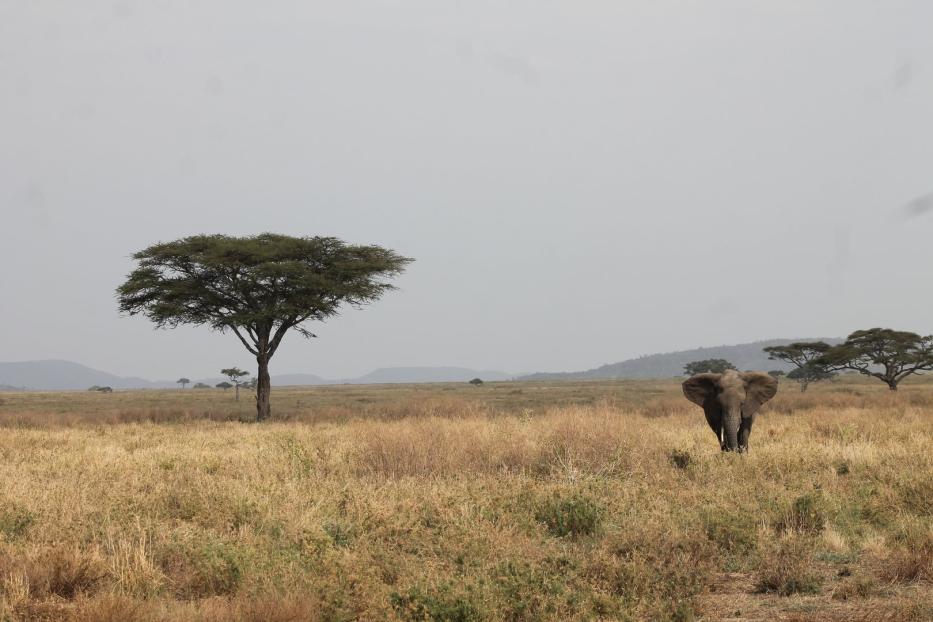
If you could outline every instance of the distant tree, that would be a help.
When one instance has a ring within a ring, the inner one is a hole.
[[[780,370],[771,370],[766,373],[775,378],[779,378],[782,377],[786,375],[784,371]]]
[[[216,388],[220,388],[224,390],[225,391],[234,386],[231,383],[224,381],[215,385]]]
[[[386,292],[395,288],[385,279],[399,275],[411,260],[383,247],[351,245],[332,237],[295,237],[267,233],[241,238],[219,235],[201,235],[154,245],[132,255],[139,265],[118,289],[119,310],[130,315],[143,314],[161,328],[173,328],[182,324],[205,325],[222,332],[232,331],[257,361],[257,420],[264,420],[271,416],[269,363],[290,328],[307,338],[315,336],[306,327],[307,322],[324,320],[337,314],[343,305],[357,307],[376,301]]]
[[[112,393],[113,391],[112,387],[106,386],[102,386],[97,389],[97,391],[104,393]]]
[[[176,381],[176,383],[181,385],[183,389],[191,382],[188,378],[183,377]]]
[[[923,371],[933,370],[933,335],[921,336],[915,333],[882,328],[855,331],[849,335],[844,343],[831,347],[813,362],[830,371],[838,371],[849,370],[878,379],[886,383],[890,390],[897,390],[899,382],[908,376]]]
[[[787,377],[798,382],[801,392],[805,392],[810,384],[832,378],[835,374],[817,363],[817,360],[830,350],[831,345],[821,342],[797,342],[787,345],[766,347],[762,350],[769,354],[769,359],[783,361],[794,365],[795,369],[790,372]]]
[[[737,369],[725,359],[706,359],[689,363],[684,366],[684,374],[691,376],[702,373],[723,373],[727,370],[732,369]]]
[[[476,386],[478,386],[484,384],[483,380],[479,378],[474,378],[469,381],[469,384]]]
[[[249,389],[257,389],[258,380],[254,377],[241,383],[241,387],[242,386]]]
[[[99,391],[101,387],[97,385],[93,385],[87,389],[90,392],[94,392]]]
[[[239,389],[242,377],[249,375],[249,372],[244,371],[236,367],[223,369],[220,371],[236,388],[236,402],[239,398]]]
[[[805,392],[810,384],[817,382],[834,378],[837,374],[811,362],[801,367],[796,368],[787,374],[787,378],[798,382],[801,392]]]
[[[193,389],[210,389],[211,387],[207,384],[200,382],[197,383],[193,385]]]

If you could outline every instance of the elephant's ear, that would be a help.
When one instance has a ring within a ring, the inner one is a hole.
[[[761,405],[774,397],[777,391],[778,383],[777,379],[765,373],[759,372],[744,372],[741,376],[746,386],[746,400],[743,406],[743,415],[750,416],[754,414],[760,409]]]
[[[716,393],[721,374],[715,373],[704,373],[697,374],[684,381],[682,385],[685,397],[692,402],[700,406],[704,405],[705,401]]]

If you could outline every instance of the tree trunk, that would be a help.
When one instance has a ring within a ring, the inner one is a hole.
[[[891,391],[897,391],[897,389],[898,381],[894,380],[888,380],[887,383]]]
[[[235,401],[238,401],[239,399],[239,385],[237,382],[235,385]]]
[[[802,393],[807,391],[808,386],[810,382],[805,381],[801,381],[803,382],[800,382],[800,389]]]
[[[263,421],[267,419],[271,416],[270,394],[271,392],[271,381],[268,369],[268,354],[262,353],[257,356],[258,367],[257,386],[257,421]]]

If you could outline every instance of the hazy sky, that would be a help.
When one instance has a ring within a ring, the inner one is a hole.
[[[339,378],[393,365],[457,365],[509,371],[577,370],[648,353],[776,337],[833,336],[876,325],[933,333],[933,91],[933,2],[884,0],[664,1],[317,1],[165,0],[134,1],[0,0],[0,361],[65,358],[124,375],[171,379],[215,375],[222,366],[255,366],[236,338],[197,327],[155,332],[146,319],[119,317],[113,291],[132,267],[129,254],[150,244],[196,233],[334,235],[351,242],[383,244],[417,260],[384,300],[314,328],[317,340],[288,336],[272,363],[272,373],[305,372]]]

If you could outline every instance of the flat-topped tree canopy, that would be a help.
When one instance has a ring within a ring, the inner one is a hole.
[[[886,383],[891,390],[896,390],[900,381],[912,374],[933,370],[933,335],[924,336],[908,331],[900,331],[884,328],[873,328],[854,332],[849,335],[844,343],[832,347],[812,362],[829,371],[853,370],[865,375],[877,378]]]
[[[352,245],[333,237],[297,237],[265,233],[254,236],[197,235],[170,242],[155,244],[132,255],[138,266],[117,290],[120,311],[130,315],[143,314],[161,328],[172,328],[182,324],[205,325],[222,332],[231,330],[258,360],[257,414],[260,421],[270,416],[268,363],[287,332],[292,329],[306,337],[315,337],[306,324],[336,315],[344,305],[358,307],[377,300],[386,292],[395,288],[387,279],[399,275],[412,260],[388,249],[372,245]]]

